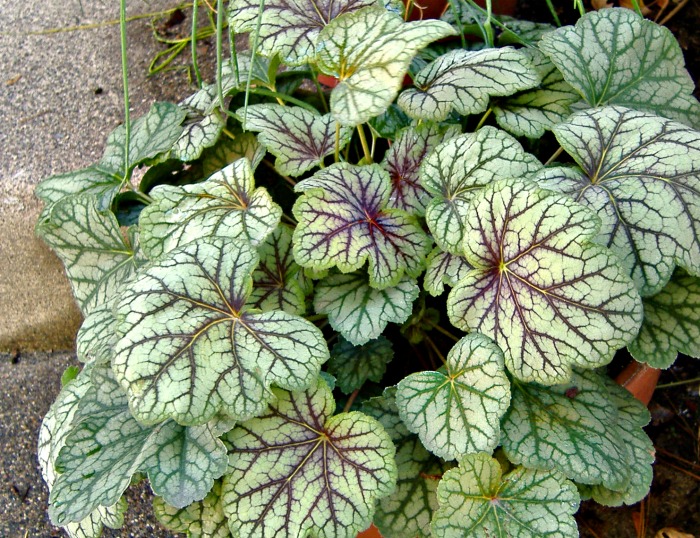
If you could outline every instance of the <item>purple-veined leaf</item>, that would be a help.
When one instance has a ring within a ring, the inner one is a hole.
[[[376,5],[374,0],[265,0],[260,27],[257,54],[270,57],[279,54],[286,65],[300,65],[313,61],[316,55],[316,45],[320,31],[339,15],[357,10],[365,6]],[[236,33],[249,32],[254,33],[258,22],[259,0],[233,0],[230,7],[229,22]]]
[[[395,449],[390,438],[376,420],[359,412],[343,413],[333,416],[335,405],[330,388],[320,379],[307,391],[291,393],[273,388],[276,398],[264,415],[240,424],[224,438],[231,445],[229,473],[225,476],[223,491],[224,509],[234,536],[253,536],[261,538],[301,538],[313,536],[321,538],[341,538],[353,536],[370,525],[375,508],[375,502],[391,493],[396,483]]]
[[[638,336],[627,348],[635,359],[656,368],[668,368],[673,364],[679,352],[695,358],[700,358],[700,278],[688,275],[685,271],[677,269],[672,278],[660,292],[643,300],[644,310],[644,320]]]
[[[538,46],[559,69],[567,82],[573,86],[592,107],[608,105],[619,105],[646,111],[680,121],[694,128],[700,127],[700,103],[692,96],[695,86],[685,67],[681,48],[669,29],[641,17],[629,9],[604,9],[589,13],[579,19],[575,27],[567,26],[545,35]]]
[[[417,372],[406,377],[397,385],[396,402],[400,417],[409,429],[418,435],[424,446],[437,456],[450,460],[457,459],[465,454],[494,450],[500,441],[500,420],[510,405],[510,383],[505,373],[502,350],[489,338],[477,332],[462,338],[453,346],[446,358],[444,370]]]
[[[203,182],[184,186],[159,185],[149,193],[154,202],[143,210],[139,221],[142,231],[141,241],[143,250],[152,259],[157,259],[172,250],[200,238],[220,235],[232,239],[243,238],[258,246],[279,224],[282,211],[263,187],[255,188],[251,162],[243,158],[222,169]]]
[[[421,165],[420,172],[421,184],[433,197],[426,210],[426,221],[438,246],[444,251],[454,254],[461,254],[465,222],[469,203],[476,193],[492,182],[503,179],[528,177],[541,168],[541,163],[533,156],[525,152],[519,142],[510,135],[493,127],[487,126],[474,133],[464,134],[440,144]]]
[[[391,342],[382,336],[376,339],[359,346],[355,346],[341,337],[338,343],[331,349],[331,356],[327,366],[328,372],[336,378],[337,385],[343,393],[349,394],[356,390],[361,388],[366,381],[380,382],[386,370],[386,365],[395,357]]]
[[[301,315],[306,311],[305,298],[310,291],[311,282],[294,260],[292,252],[292,231],[287,225],[279,225],[258,247],[260,262],[253,274],[253,289],[248,300],[251,305],[264,311],[281,310],[293,314]]]
[[[245,118],[244,129],[259,132],[258,139],[263,146],[276,157],[275,167],[282,174],[296,177],[316,166],[322,165],[324,157],[333,153],[335,149],[336,124],[330,115],[315,114],[303,108],[273,104],[258,104],[239,109],[236,114],[241,118]],[[352,129],[341,126],[338,133],[340,149],[344,148],[351,139]]]
[[[131,410],[139,421],[150,425],[171,417],[183,424],[203,424],[221,411],[236,420],[245,420],[263,411],[272,396],[269,387],[273,384],[288,389],[302,389],[312,383],[329,354],[323,335],[311,322],[282,311],[259,312],[247,306],[252,286],[252,275],[258,263],[257,252],[246,242],[217,236],[193,242],[170,253],[143,272],[124,294],[116,309],[120,339],[116,346],[113,367],[120,383],[128,392]]]
[[[346,273],[360,269],[367,261],[369,266],[369,281],[371,286],[381,289],[396,285],[404,274],[415,277],[422,272],[431,241],[413,217],[400,210],[388,208],[391,189],[389,174],[378,165],[358,166],[340,163],[322,170],[296,185],[295,191],[304,193],[294,205],[293,212],[299,223],[294,232],[294,254],[297,262],[304,267],[320,270],[336,267]]]
[[[442,474],[455,465],[443,460],[429,452],[422,444],[417,435],[411,433],[401,421],[395,399],[396,387],[388,387],[382,396],[369,399],[362,403],[362,411],[378,420],[390,436],[396,447],[396,462],[398,470],[397,486],[395,492],[380,500],[377,506],[374,522],[384,538],[427,538],[431,537],[430,524],[433,513],[438,508],[436,492]]]
[[[558,168],[542,170],[537,179],[543,187],[565,193],[595,211],[603,222],[596,242],[607,246],[617,254],[643,296],[656,294],[670,278],[676,263],[696,274],[700,273],[700,133],[674,121],[620,107],[607,107],[574,115],[566,122],[552,129],[563,148],[572,156],[580,168]]]
[[[55,203],[39,222],[36,229],[38,234],[54,251],[63,263],[76,300],[83,314],[88,315],[97,307],[111,299],[122,284],[134,275],[140,262],[137,255],[136,243],[137,239],[135,230],[131,229],[127,240],[122,233],[116,218],[110,210],[100,210],[98,198],[93,195],[85,194],[66,197]]]
[[[482,112],[487,109],[491,97],[512,95],[517,92],[535,87],[540,83],[540,76],[534,68],[528,56],[511,47],[492,48],[475,51],[456,49],[441,56],[421,70],[414,79],[415,88],[408,89],[399,96],[398,104],[411,118],[438,121],[445,120],[453,108],[459,115],[468,115]]]
[[[379,290],[369,285],[366,275],[359,273],[333,274],[322,279],[316,286],[314,305],[316,312],[327,315],[331,326],[353,345],[362,345],[380,336],[389,322],[402,323],[408,319],[412,311],[412,306],[420,291],[415,281],[405,277],[394,286]]]
[[[440,296],[444,291],[445,285],[453,287],[472,269],[463,256],[443,252],[439,247],[435,247],[429,255],[427,259],[427,267],[424,279],[424,289],[433,296]]]
[[[464,248],[466,260],[474,269],[453,288],[448,298],[448,312],[452,324],[466,331],[478,331],[491,337],[503,349],[507,368],[519,379],[549,385],[568,381],[572,367],[593,368],[608,363],[616,350],[632,341],[638,332],[642,318],[641,299],[633,283],[609,250],[591,242],[598,232],[600,222],[592,212],[567,197],[537,188],[533,183],[516,180],[502,180],[483,190],[473,201],[466,220]]]
[[[436,20],[404,22],[401,16],[374,5],[351,13],[347,13],[333,20],[320,33],[317,45],[319,69],[326,74],[338,77],[339,83],[331,92],[331,114],[342,125],[355,126],[363,123],[387,110],[397,94],[410,63],[416,53],[431,42],[456,33],[449,24]]]
[[[575,485],[558,472],[533,470],[518,467],[504,476],[499,462],[485,453],[465,456],[460,462],[459,467],[447,471],[440,482],[437,492],[439,507],[432,520],[432,537],[437,538],[462,538],[466,536],[482,538],[499,537],[536,538],[567,538],[579,536],[573,514],[579,507],[579,495]]]
[[[411,126],[401,131],[397,139],[387,152],[381,166],[389,172],[392,184],[392,189],[389,201],[389,207],[400,209],[418,215],[424,215],[426,207],[430,200],[430,196],[420,184],[419,177],[419,169],[422,162],[438,144],[459,134],[459,126],[441,127],[435,124],[426,123],[419,125]]]
[[[56,468],[59,472],[50,499],[49,513],[53,521],[61,525],[82,520],[99,507],[111,506],[118,501],[134,474],[140,471],[147,473],[154,492],[165,497],[171,504],[182,507],[204,498],[216,479],[223,475],[227,465],[226,446],[214,436],[209,425],[185,427],[169,420],[150,427],[139,424],[130,414],[126,396],[120,389],[110,368],[97,366],[91,371],[92,383],[78,405],[76,425],[66,437],[65,444],[56,460]]]

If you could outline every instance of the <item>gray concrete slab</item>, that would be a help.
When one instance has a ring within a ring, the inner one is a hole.
[[[0,148],[0,222],[4,231],[0,236],[0,351],[70,349],[80,320],[59,262],[32,233],[41,204],[33,197],[33,188],[43,178],[91,164],[100,158],[106,135],[121,122],[123,114],[119,32],[117,26],[45,35],[28,35],[29,32],[89,24],[118,18],[118,2],[107,0],[88,2],[79,0],[30,2],[0,1]],[[148,78],[147,65],[160,47],[152,38],[148,20],[129,23],[130,80],[133,117],[143,114],[155,100],[179,100],[190,93],[187,76],[182,70]],[[178,5],[176,0],[129,0],[128,15],[151,12]]]

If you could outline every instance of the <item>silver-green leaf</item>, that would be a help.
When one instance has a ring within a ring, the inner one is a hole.
[[[491,97],[512,95],[517,92],[533,88],[540,83],[540,76],[527,55],[511,47],[471,51],[457,49],[444,54],[421,70],[414,78],[416,88],[408,89],[401,94],[398,101],[399,106],[412,118],[425,120],[444,121],[453,109],[460,115],[475,114],[486,111]]]
[[[191,243],[170,253],[143,273],[122,297],[116,309],[120,339],[116,346],[113,367],[120,383],[128,392],[132,412],[140,422],[153,424],[170,417],[182,424],[204,424],[220,410],[237,420],[247,419],[263,411],[273,396],[269,389],[271,383],[289,389],[302,389],[312,383],[329,354],[323,335],[314,325],[304,319],[282,311],[259,312],[248,307],[253,272],[258,263],[257,253],[248,243],[214,236]]]
[[[341,538],[355,535],[369,526],[375,509],[375,502],[391,493],[395,488],[397,471],[394,459],[395,450],[392,441],[376,420],[359,412],[343,413],[333,416],[335,404],[330,390],[323,380],[319,380],[305,392],[287,392],[273,388],[276,399],[264,415],[241,424],[225,437],[230,446],[230,472],[225,476],[223,489],[224,507],[233,535],[266,538],[299,538],[311,536],[322,538]]]
[[[575,27],[567,26],[545,35],[539,45],[561,72],[565,80],[574,87],[591,106],[596,107],[615,104],[646,111],[682,122],[694,128],[700,128],[700,104],[692,95],[695,85],[685,68],[683,54],[677,41],[668,28],[644,19],[629,9],[604,9],[591,12],[580,18]]]
[[[111,362],[114,346],[116,342],[116,319],[113,312],[115,297],[99,305],[85,318],[76,336],[76,354],[78,359],[84,363],[106,364]]]
[[[504,369],[503,354],[498,346],[486,336],[476,333],[464,337],[455,344],[446,357],[445,370],[412,373],[398,384],[396,402],[401,418],[410,430],[418,435],[425,447],[438,456],[449,460],[458,458],[465,454],[494,450],[500,440],[500,420],[510,405],[510,384]]]
[[[405,277],[395,286],[379,290],[370,286],[365,276],[358,272],[350,274],[333,274],[321,280],[316,286],[314,305],[316,312],[327,315],[331,326],[353,345],[362,345],[380,336],[389,322],[402,323],[408,319],[412,312],[412,306],[420,291],[415,281]]]
[[[215,84],[203,88],[177,105],[186,112],[183,132],[173,145],[171,152],[171,156],[181,161],[189,162],[199,158],[204,149],[211,147],[217,142],[226,122],[217,109],[217,92]]]
[[[465,277],[472,268],[463,256],[452,254],[442,251],[439,247],[435,247],[429,255],[427,259],[427,267],[423,284],[425,290],[433,296],[440,296],[444,291],[445,285],[453,287],[463,278]]]

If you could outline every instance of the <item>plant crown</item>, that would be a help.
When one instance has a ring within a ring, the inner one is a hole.
[[[609,505],[634,504],[649,492],[654,449],[642,428],[649,420],[647,409],[600,371],[621,348],[655,367],[669,367],[679,352],[700,355],[700,109],[678,45],[668,30],[623,9],[607,9],[583,15],[576,25],[558,28],[487,15],[469,2],[455,3],[442,19],[406,22],[404,7],[367,0],[295,1],[234,0],[228,8],[231,32],[251,32],[252,52],[237,51],[222,67],[222,77],[178,104],[158,103],[143,117],[110,133],[102,160],[88,168],[45,179],[36,192],[46,205],[36,230],[61,259],[85,319],[76,341],[82,372],[73,371],[41,426],[39,456],[50,494],[49,517],[72,537],[94,537],[123,523],[126,487],[146,476],[155,494],[154,511],[165,526],[194,537],[352,537],[374,522],[386,538],[476,536],[577,537],[573,514],[584,497]],[[485,42],[466,39],[484,29]],[[555,162],[542,164],[557,148]],[[335,76],[334,88],[320,85]]]

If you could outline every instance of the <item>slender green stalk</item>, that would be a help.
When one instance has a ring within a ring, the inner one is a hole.
[[[549,9],[554,21],[557,26],[557,27],[561,27],[561,22],[559,18],[555,8],[551,0],[546,0],[547,5]]]
[[[367,141],[362,124],[357,126],[357,130],[363,150],[364,156],[368,163],[373,163],[372,154],[368,145]]]
[[[487,47],[494,47],[494,33],[492,25],[492,0],[486,0],[487,13],[487,17],[484,23],[484,28],[486,32],[485,39]]]
[[[191,58],[198,89],[202,87],[202,79],[200,71],[199,71],[197,55],[197,28],[198,6],[199,0],[193,0],[192,9],[192,18],[191,41]]]
[[[245,124],[247,117],[247,112],[252,76],[258,45],[263,12],[264,10],[265,0],[259,0],[259,9],[258,9],[256,26],[253,43],[251,49],[251,54],[250,65],[247,78],[244,101],[244,107],[243,124]]]
[[[335,133],[334,154],[334,158],[336,163],[340,162],[340,124],[336,120],[335,127]]]
[[[227,28],[228,30],[230,53],[230,62],[232,71],[234,74],[237,88],[240,84],[240,79],[238,65],[237,51],[235,43],[235,33],[230,23]]]
[[[563,147],[559,147],[551,157],[546,161],[545,166],[546,166],[550,164],[559,157],[563,151]]]
[[[317,74],[314,69],[310,69],[311,76],[316,88],[323,107],[326,113],[329,113],[330,110],[322,88],[318,80]]]
[[[645,16],[643,14],[639,3],[638,0],[632,0],[632,4],[636,13],[641,17]]]
[[[673,382],[657,385],[656,389],[662,389],[669,388],[686,385],[696,383],[700,383],[700,377],[691,379],[680,381]]]
[[[480,120],[475,129],[475,132],[479,130],[484,124],[485,122],[492,112],[492,108],[489,108],[483,115]]]
[[[124,125],[125,129],[124,144],[124,176],[122,184],[127,183],[130,178],[129,151],[131,131],[130,118],[130,104],[128,82],[127,34],[126,33],[126,0],[120,0],[120,31],[121,51],[122,73],[123,84],[124,114]]]
[[[458,10],[454,0],[448,0],[449,6],[453,10],[456,22],[458,26],[460,34],[461,44],[462,48],[466,48],[467,44],[466,43],[466,39],[462,22],[460,18]]]
[[[301,100],[286,94],[262,88],[257,87],[252,89],[247,89],[247,93],[265,96],[270,97],[291,103],[315,113],[319,112],[313,107],[313,106]]]
[[[584,16],[586,12],[585,13],[585,8],[583,4],[583,0],[574,0],[574,7],[578,9],[580,16]]]
[[[223,0],[217,0],[216,27],[216,62],[217,70],[216,79],[217,91],[219,102],[219,106],[222,110],[224,107],[224,101],[222,81],[223,53],[223,27],[224,13]]]

